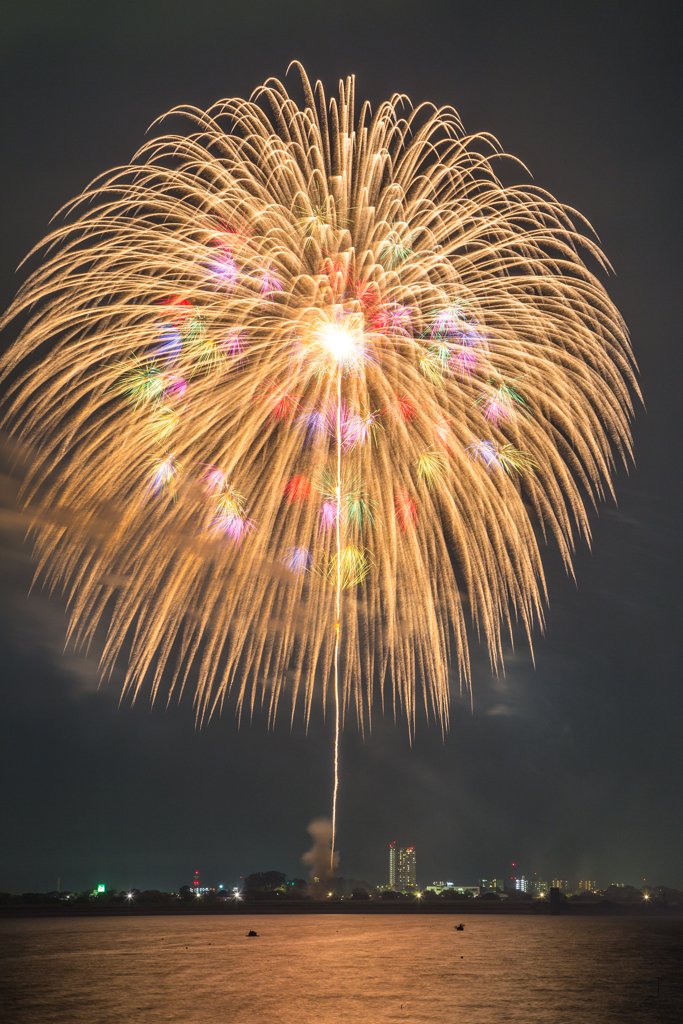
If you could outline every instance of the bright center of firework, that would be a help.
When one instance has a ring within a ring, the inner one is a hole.
[[[341,327],[332,325],[325,328],[321,335],[321,339],[324,345],[335,360],[339,362],[343,362],[351,357],[355,352],[356,348],[353,334]]]

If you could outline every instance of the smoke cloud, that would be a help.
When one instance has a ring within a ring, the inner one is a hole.
[[[313,839],[313,844],[310,850],[303,855],[302,859],[303,863],[310,865],[310,878],[312,883],[321,885],[331,878],[338,868],[338,856],[335,852],[334,865],[334,872],[331,871],[332,822],[326,818],[318,818],[311,821],[307,829]]]

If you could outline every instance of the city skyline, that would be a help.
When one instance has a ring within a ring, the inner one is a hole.
[[[371,873],[362,871],[357,875],[379,891],[387,888],[405,892],[432,891],[470,891],[476,894],[494,891],[512,893],[519,892],[530,895],[547,895],[552,886],[567,894],[603,892],[609,887],[622,888],[652,889],[669,883],[661,880],[649,885],[646,878],[615,882],[613,874],[609,875],[610,881],[560,878],[549,872],[545,877],[537,872],[495,877],[462,878],[457,872],[446,876],[449,880],[427,880],[426,876],[419,878],[417,872],[417,849],[413,846],[400,847],[397,841],[392,841],[389,845],[388,885],[383,879],[371,880]],[[221,890],[228,892],[239,891],[243,886],[243,879],[253,872],[245,870],[238,876],[230,877],[230,872],[222,871],[205,879],[206,871],[194,868],[184,883],[196,893],[215,892]],[[119,886],[100,881],[93,883],[93,890],[106,888],[124,891],[132,886]],[[60,891],[59,877],[56,889],[36,887],[35,891]],[[87,891],[87,887],[66,888],[62,891]],[[306,873],[303,868],[292,877],[296,878]],[[345,879],[344,873],[340,873],[338,879]],[[514,862],[510,867],[518,868]],[[145,888],[159,888],[151,885]]]
[[[318,891],[303,879],[298,878],[290,879],[283,873],[272,871],[266,873],[267,887],[274,895],[285,894],[290,898],[320,899],[349,896],[359,891],[382,898],[390,890],[417,898],[458,894],[468,897],[490,897],[491,893],[501,898],[546,899],[555,891],[566,897],[616,900],[631,899],[630,893],[640,893],[643,900],[661,898],[666,891],[674,895],[680,891],[669,885],[634,885],[615,881],[600,887],[596,881],[581,880],[575,886],[564,880],[553,879],[551,883],[539,879],[532,881],[523,876],[511,880],[511,886],[504,885],[501,879],[480,879],[476,885],[434,880],[429,884],[416,884],[409,880],[404,886],[395,881],[393,885],[374,884],[366,880],[335,878],[328,880],[329,891]],[[84,889],[61,888],[60,879],[55,889],[42,890],[35,888],[24,893],[26,897],[43,895],[51,897],[89,896],[96,899],[117,895],[133,899],[145,893],[165,892],[171,895],[200,898],[215,897],[238,901],[253,892],[254,884],[262,887],[261,876],[253,875],[235,885],[220,883],[200,884],[200,871],[194,870],[190,881],[168,888],[153,886],[146,888],[133,884],[122,889],[104,879]],[[7,893],[0,889],[0,897],[21,896],[21,893]]]
[[[338,871],[339,878],[362,878],[378,889],[391,888],[401,891],[415,891],[428,888],[479,889],[483,892],[493,890],[534,894],[547,893],[550,887],[555,887],[566,893],[605,891],[609,886],[643,888],[661,885],[678,888],[673,879],[645,877],[636,878],[608,870],[605,875],[590,880],[580,874],[559,876],[556,871],[536,872],[522,868],[518,862],[510,863],[507,874],[484,875],[476,870],[467,872],[457,866],[457,858],[452,861],[450,870],[436,872],[428,866],[417,869],[417,846],[400,846],[396,840],[389,844],[388,872],[371,870],[360,861],[354,871]],[[107,887],[122,891],[131,887],[172,891],[179,885],[177,879],[133,868],[125,877],[108,871],[90,872],[90,879],[80,871],[71,871],[66,867],[53,875],[52,884],[46,879],[21,887],[4,885],[0,878],[0,891],[18,892],[23,891],[51,892],[59,890],[81,892],[93,887],[104,877],[108,879]],[[186,882],[195,892],[204,889],[239,889],[244,878],[255,870],[272,870],[274,864],[267,858],[259,864],[233,869],[216,866],[188,869]],[[294,865],[285,873],[292,878],[306,877],[309,869],[302,862],[298,868]]]

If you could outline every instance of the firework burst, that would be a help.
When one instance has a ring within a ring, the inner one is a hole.
[[[70,639],[87,645],[106,607],[108,637],[101,668],[109,672],[127,643],[126,689],[174,687],[194,665],[198,714],[205,718],[233,691],[239,708],[261,693],[274,716],[288,680],[289,699],[309,714],[315,689],[367,722],[377,689],[388,686],[413,722],[418,680],[429,712],[447,722],[450,662],[467,685],[469,678],[464,600],[495,665],[501,658],[501,630],[516,619],[529,631],[541,617],[545,586],[533,521],[552,533],[568,567],[576,535],[589,534],[583,496],[594,502],[610,485],[614,451],[629,457],[633,361],[624,323],[583,256],[604,267],[606,261],[573,212],[533,185],[503,187],[493,168],[501,149],[490,136],[467,136],[452,109],[404,108],[405,96],[354,116],[354,79],[347,79],[332,102],[301,73],[305,103],[300,107],[271,79],[249,101],[229,98],[205,112],[181,107],[189,134],[160,136],[145,144],[130,166],[104,175],[70,206],[4,321],[26,314],[25,324],[3,363],[9,381],[8,422],[36,453],[26,491],[43,504],[35,553],[48,582],[65,586],[71,609]],[[70,509],[72,529],[48,517],[54,507]],[[133,581],[113,593],[111,578]]]

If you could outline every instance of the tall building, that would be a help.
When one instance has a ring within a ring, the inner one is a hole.
[[[389,889],[396,889],[397,875],[398,847],[394,840],[389,847]]]
[[[569,888],[568,881],[566,880],[553,880],[551,884],[552,887],[564,891],[562,892],[567,892]]]
[[[389,848],[389,887],[397,891],[401,891],[406,888],[416,888],[416,853],[414,847],[399,848],[394,841]]]
[[[416,853],[413,846],[400,850],[399,857],[399,883],[402,888],[415,888],[417,884],[416,879]]]
[[[597,889],[597,885],[596,881],[592,880],[581,880],[578,887],[579,891],[585,891],[592,892]]]

